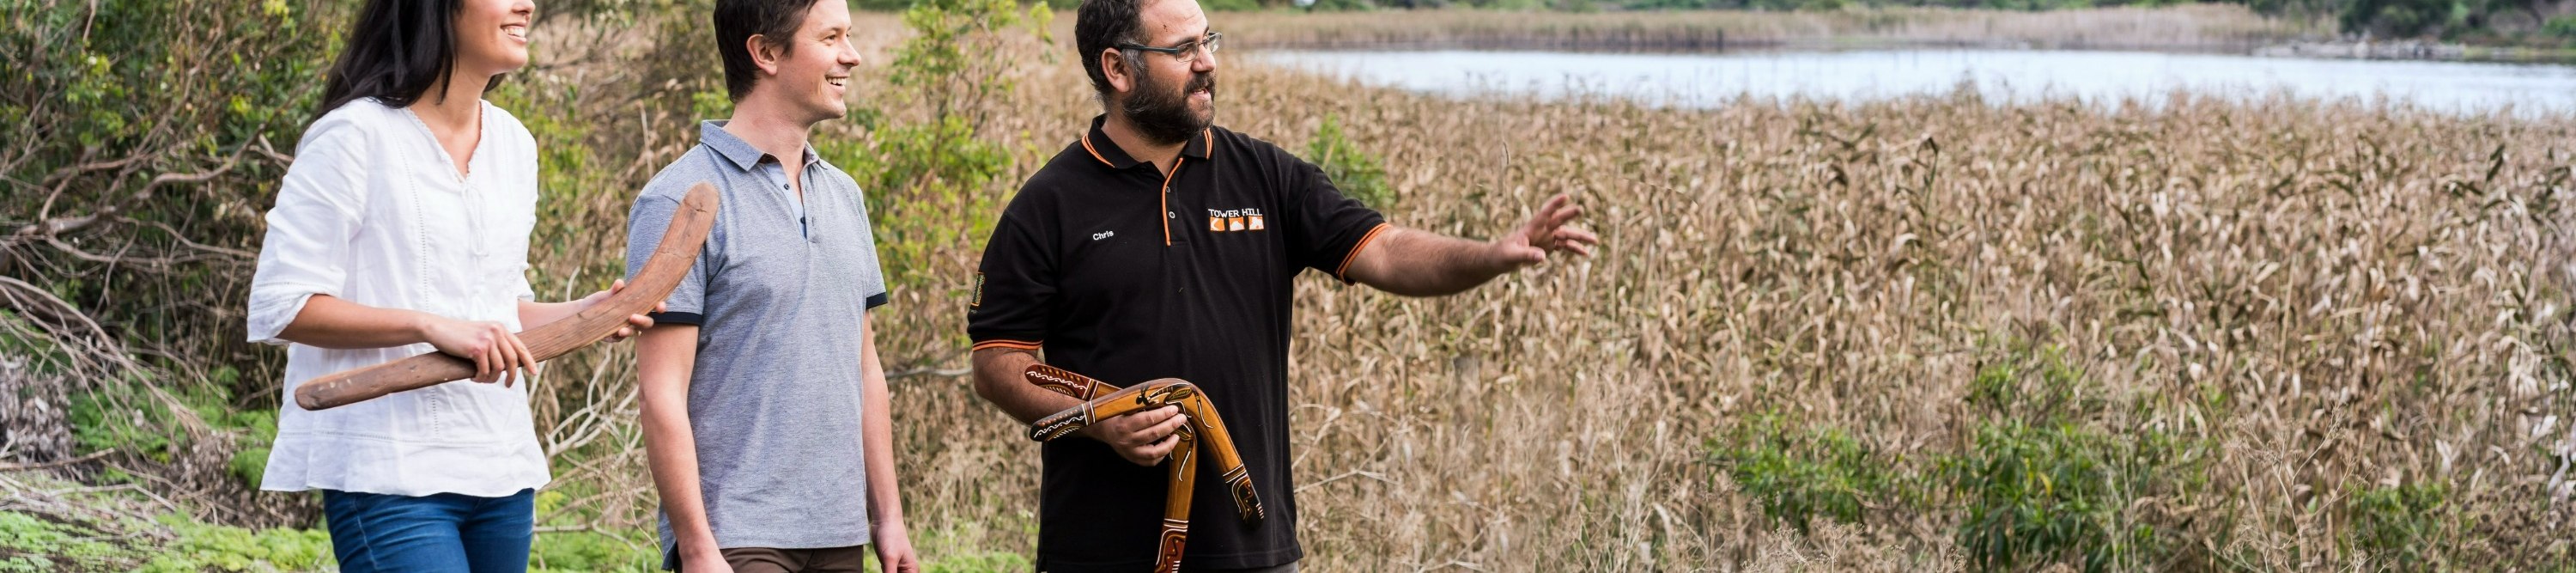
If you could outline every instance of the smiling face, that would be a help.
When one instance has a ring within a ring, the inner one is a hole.
[[[454,21],[453,37],[456,48],[455,70],[469,77],[485,77],[511,72],[528,64],[528,29],[533,20],[534,7],[531,0],[462,0]]]
[[[802,22],[790,37],[767,39],[772,45],[764,56],[755,56],[766,75],[755,84],[750,100],[777,104],[787,117],[809,124],[842,117],[846,114],[848,85],[853,71],[862,61],[850,38],[851,19],[847,6],[840,1],[818,1],[808,9]],[[746,100],[745,105],[761,105]]]

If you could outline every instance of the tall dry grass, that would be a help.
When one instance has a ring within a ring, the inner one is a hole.
[[[2240,103],[2177,95],[2156,105],[1990,104],[1971,92],[1862,105],[1747,101],[1711,110],[1654,110],[1616,102],[1459,101],[1360,86],[1240,62],[1221,71],[1219,123],[1299,150],[1328,115],[1387,166],[1398,197],[1386,211],[1396,223],[1475,238],[1499,234],[1551,193],[1574,193],[1605,242],[1593,259],[1562,259],[1454,298],[1406,299],[1309,277],[1301,284],[1291,371],[1299,530],[1312,570],[1947,570],[1962,567],[1956,499],[1871,508],[1860,521],[1799,531],[1771,517],[1712,457],[1712,441],[1760,413],[1847,432],[1900,468],[1971,449],[1974,429],[1997,419],[1967,403],[1974,378],[2024,346],[2056,346],[2102,408],[2075,422],[2120,437],[2155,431],[2203,443],[2198,485],[2139,500],[2123,511],[2175,539],[2171,567],[2323,570],[2389,565],[2353,542],[2353,492],[2403,484],[2443,484],[2450,492],[2442,567],[2525,570],[2566,563],[2573,511],[2554,472],[2576,453],[2568,360],[2576,120],[2450,116],[2399,107],[2279,100]],[[957,339],[977,237],[957,237],[932,259],[934,282],[902,290],[874,318],[894,382],[898,447],[914,541],[931,555],[1032,549],[1038,448],[968,389]],[[603,348],[559,361],[539,386],[543,427],[560,476],[547,527],[611,531],[649,545],[652,490],[643,468],[625,348]],[[1097,113],[1076,63],[1026,44],[1021,88],[994,101],[987,130],[1013,149],[1014,166],[986,192],[1006,194]],[[612,198],[561,212],[581,239],[537,255],[540,277],[568,293],[602,280],[625,210]],[[685,148],[687,117],[640,103],[638,165],[657,166]],[[1219,14],[1217,25],[1249,36],[1304,25]],[[847,122],[826,126],[819,138],[869,138]]]
[[[2121,436],[2148,428],[2208,442],[2207,486],[2149,509],[2144,521],[2179,530],[2205,563],[2297,570],[2362,565],[2341,501],[2360,487],[2446,483],[2467,527],[2445,566],[2533,566],[2568,557],[2566,489],[2550,477],[2575,452],[2568,363],[2572,219],[2563,204],[2576,189],[2576,123],[2445,116],[2400,108],[2287,101],[2240,104],[2177,95],[2161,107],[1994,106],[1969,93],[1866,105],[1744,102],[1713,111],[1657,111],[1614,103],[1458,102],[1327,83],[1268,70],[1241,70],[1229,83],[1228,125],[1293,140],[1333,113],[1364,147],[1382,153],[1402,195],[1391,213],[1398,222],[1475,237],[1495,233],[1551,192],[1576,193],[1605,241],[1600,258],[1566,262],[1459,297],[1416,301],[1310,282],[1302,294],[1295,376],[1307,538],[1320,565],[1433,566],[1454,561],[1539,570],[1721,567],[1787,558],[1764,547],[1788,544],[1710,464],[1703,441],[1751,413],[1773,411],[1850,434],[1901,459],[1962,450],[1981,417],[1963,398],[1981,368],[2006,360],[2008,341],[2058,346],[2110,404],[2093,424]],[[1955,514],[1891,511],[1827,544],[1894,548],[1864,560],[1893,569],[1944,559]]]

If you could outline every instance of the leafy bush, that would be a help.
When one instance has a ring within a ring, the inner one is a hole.
[[[1806,531],[1819,516],[1841,523],[1861,522],[1866,508],[1903,497],[1903,477],[1891,471],[1889,461],[1838,428],[1791,429],[1782,414],[1761,415],[1742,425],[1725,440],[1711,440],[1709,446],[1715,460],[1747,494],[1759,500],[1766,516]]]
[[[1005,196],[986,191],[1012,162],[1007,149],[982,132],[989,101],[1014,89],[1015,60],[991,56],[1005,51],[1012,39],[1003,33],[1014,28],[1029,30],[1043,43],[1053,15],[1043,3],[1023,9],[1011,0],[920,0],[903,14],[903,24],[915,34],[900,45],[888,70],[897,93],[891,103],[907,108],[858,110],[854,119],[874,131],[868,141],[816,140],[818,154],[852,172],[862,182],[880,254],[891,287],[898,290],[934,286],[963,294],[956,261],[936,258],[961,244],[972,245],[968,252],[980,252]],[[962,332],[946,335],[962,341]]]
[[[57,457],[63,453],[32,445],[63,443],[78,453],[117,449],[111,461],[164,479],[156,484],[234,499],[251,495],[243,479],[256,477],[273,417],[235,417],[229,409],[266,410],[275,402],[265,394],[237,405],[229,397],[273,390],[282,358],[242,340],[240,314],[266,206],[314,107],[333,37],[324,22],[340,22],[347,7],[338,2],[271,0],[232,2],[136,0],[113,2],[9,2],[0,31],[0,53],[10,53],[0,96],[0,137],[13,142],[0,155],[0,273],[0,313],[10,317],[5,338],[50,346],[37,363],[62,381],[21,397],[49,403],[64,418],[55,427],[10,426],[10,442],[31,444],[21,455]],[[295,503],[248,512],[275,518]]]
[[[1375,209],[1384,210],[1392,208],[1395,197],[1392,189],[1386,181],[1385,171],[1376,158],[1362,150],[1344,134],[1335,115],[1327,115],[1306,150],[1305,157],[1317,165],[1343,194]]]
[[[1959,527],[1959,542],[1972,563],[1985,568],[2012,569],[2027,564],[2074,560],[2086,571],[2133,570],[2148,567],[2159,548],[2154,528],[2128,520],[2123,510],[2157,479],[2165,455],[2152,441],[2130,441],[2064,424],[2033,425],[2014,421],[1984,426],[1977,431],[1973,449],[1950,463],[1953,489],[1966,504],[1967,517]]]
[[[2364,553],[2376,570],[2415,570],[2433,567],[2442,563],[2441,547],[2454,539],[2458,531],[2452,520],[2447,488],[2439,484],[2410,483],[2392,487],[2359,488],[2344,504],[2350,524],[2349,536],[2356,549]]]
[[[1965,515],[1957,530],[1958,540],[1972,564],[1980,568],[2013,569],[2027,565],[2069,563],[2088,571],[2147,569],[2159,565],[2176,531],[2161,531],[2132,504],[2148,497],[2186,495],[2201,484],[2201,443],[2152,428],[2103,429],[2113,403],[2063,347],[2016,341],[2003,344],[1999,357],[1982,366],[1970,384],[1967,401],[1982,417],[1967,450],[1941,461],[1952,501],[1964,505]]]
[[[2543,26],[2542,31],[2544,35],[2568,41],[2576,41],[2576,13],[2549,18]]]

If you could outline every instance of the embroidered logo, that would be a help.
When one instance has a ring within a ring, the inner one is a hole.
[[[1109,238],[1114,237],[1115,233],[1114,231],[1105,231],[1097,233],[1091,235],[1092,240],[1097,241]]]
[[[1259,231],[1266,229],[1264,217],[1259,209],[1244,209],[1220,210],[1208,210],[1210,232],[1226,232]]]

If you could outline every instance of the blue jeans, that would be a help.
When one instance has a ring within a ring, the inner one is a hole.
[[[498,498],[445,493],[422,497],[324,490],[325,513],[337,560],[343,573],[422,572],[525,573],[533,535],[533,489]]]

